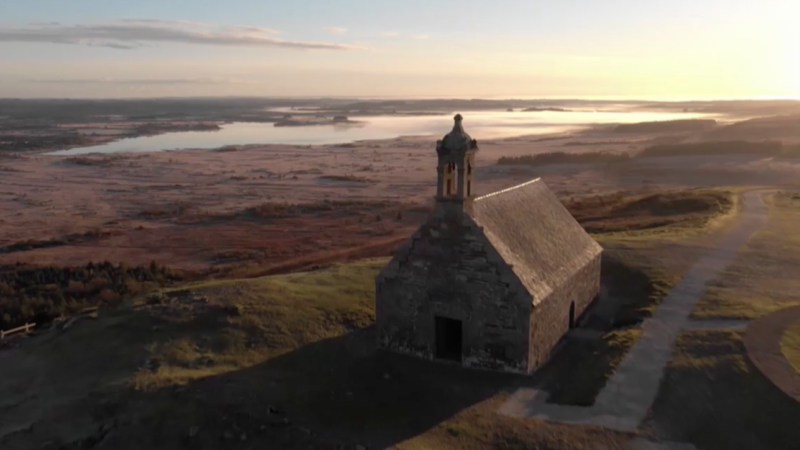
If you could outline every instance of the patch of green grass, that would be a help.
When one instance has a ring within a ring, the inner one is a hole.
[[[794,449],[800,441],[800,429],[796,425],[800,419],[800,404],[787,396],[765,378],[748,360],[740,332],[704,331],[683,334],[679,339],[664,375],[657,398],[643,427],[644,434],[651,434],[660,439],[693,443],[704,450],[757,449]]]
[[[790,326],[785,332],[781,340],[781,351],[795,370],[800,374],[800,321]]]
[[[702,299],[696,306],[692,313],[692,318],[699,319],[731,319],[752,320],[776,311],[798,304],[798,300],[789,298],[780,301],[768,296],[754,294],[752,290],[758,290],[757,287],[749,286],[745,287],[741,286],[724,287],[710,286],[706,291]]]
[[[374,321],[374,278],[387,259],[382,258],[335,266],[323,270],[272,276],[246,280],[228,280],[199,283],[161,291],[165,295],[189,292],[207,298],[207,309],[166,316],[173,324],[170,328],[181,328],[174,338],[150,347],[150,352],[162,365],[157,373],[139,373],[133,383],[141,389],[165,385],[257,364],[312,343],[344,335],[349,332],[370,326]]]

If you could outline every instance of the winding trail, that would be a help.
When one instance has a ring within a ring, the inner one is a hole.
[[[749,238],[765,224],[768,216],[768,208],[762,197],[767,191],[751,191],[743,195],[744,207],[736,225],[719,239],[715,247],[691,266],[682,279],[663,300],[652,317],[643,322],[641,336],[617,367],[615,372],[598,396],[594,405],[590,407],[565,406],[546,403],[546,392],[521,387],[500,409],[500,413],[517,417],[536,418],[555,422],[594,425],[626,432],[636,431],[656,398],[663,373],[671,355],[674,343],[683,330],[697,328],[697,323],[688,319],[694,307],[704,294],[707,284],[718,276],[733,260]]]

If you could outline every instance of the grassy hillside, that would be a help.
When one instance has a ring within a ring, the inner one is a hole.
[[[375,351],[374,320],[374,277],[386,259],[363,261],[317,271],[244,280],[199,283],[154,294],[135,309],[102,312],[98,318],[81,320],[69,329],[27,339],[20,348],[5,354],[10,363],[0,379],[0,410],[14,412],[8,421],[0,424],[0,443],[11,448],[40,448],[52,440],[72,448],[88,448],[100,441],[112,448],[231,448],[240,449],[270,447],[290,449],[325,448],[387,448],[402,444],[403,448],[481,449],[508,448],[582,449],[590,441],[602,448],[626,449],[629,435],[587,427],[571,427],[499,416],[496,412],[518,377],[456,367]],[[33,425],[58,422],[60,427],[42,427],[38,433],[17,432]],[[33,398],[25,393],[49,389],[47,398]]]

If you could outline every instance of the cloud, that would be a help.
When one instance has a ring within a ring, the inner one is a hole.
[[[148,25],[165,26],[185,26],[203,28],[210,27],[210,25],[205,23],[189,21],[179,20],[150,19],[149,19],[124,19],[119,22],[130,24]]]
[[[323,30],[333,34],[343,34],[349,31],[345,28],[341,27],[323,27]]]
[[[67,25],[57,23],[45,24],[31,24],[20,27],[0,25],[0,42],[52,43],[106,47],[117,49],[133,49],[156,43],[174,43],[198,45],[252,47],[269,47],[302,50],[364,50],[360,46],[349,44],[287,40],[274,37],[277,31],[260,27],[246,26],[220,26],[191,22],[151,19],[130,19],[107,24]]]
[[[398,37],[399,35],[399,33],[395,32],[386,32],[382,33],[382,36],[387,37]]]
[[[209,85],[232,84],[248,84],[252,83],[251,81],[227,78],[177,78],[155,79],[126,79],[104,78],[93,78],[91,79],[44,79],[30,80],[36,83],[49,84],[59,84],[90,85],[102,84],[117,85]]]
[[[261,27],[249,26],[227,26],[223,28],[231,32],[251,33],[260,34],[258,33],[265,34],[279,34],[280,32],[278,31]]]
[[[429,36],[427,35],[418,35],[413,37],[413,38],[419,40],[425,40],[429,38]]]

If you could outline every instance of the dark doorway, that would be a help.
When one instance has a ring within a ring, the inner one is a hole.
[[[440,317],[435,317],[436,339],[436,358],[461,362],[462,358],[462,322],[457,320]]]
[[[575,304],[573,301],[570,306],[569,313],[569,328],[571,329],[575,327]]]

